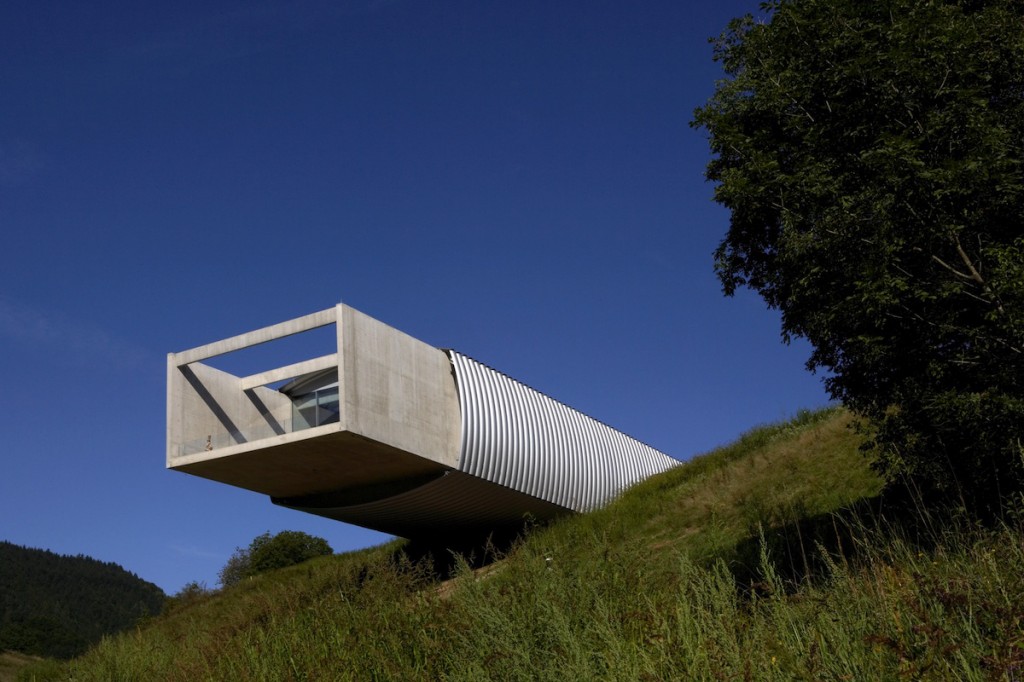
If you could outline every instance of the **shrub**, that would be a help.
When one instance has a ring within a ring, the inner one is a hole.
[[[258,535],[247,548],[238,548],[218,574],[222,587],[229,587],[240,582],[245,578],[254,576],[269,571],[301,563],[315,557],[330,555],[334,552],[326,540],[298,531],[283,531],[273,536],[268,532]]]

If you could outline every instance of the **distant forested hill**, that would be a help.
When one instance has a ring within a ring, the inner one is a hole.
[[[160,613],[166,596],[159,587],[143,580],[114,563],[104,562],[85,556],[62,556],[49,551],[23,547],[0,540],[0,651],[9,650],[51,657],[67,658],[81,653],[106,634],[117,632],[133,625],[142,617]]]

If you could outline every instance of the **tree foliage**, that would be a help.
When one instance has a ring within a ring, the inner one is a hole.
[[[746,285],[781,312],[783,338],[805,337],[814,345],[808,368],[829,370],[825,382],[830,393],[876,425],[881,467],[907,472],[932,491],[984,498],[1021,489],[1024,474],[1024,6],[1019,0],[884,0],[782,0],[764,5],[768,19],[736,18],[715,42],[715,56],[727,74],[692,123],[707,130],[713,155],[705,176],[716,183],[715,199],[731,211],[730,229],[716,252],[716,270],[727,295]]]
[[[222,586],[229,587],[257,574],[297,564],[319,556],[331,555],[333,551],[326,540],[298,531],[284,531],[272,536],[267,532],[256,537],[247,549],[238,548],[220,572],[219,577]]]
[[[80,654],[103,637],[134,626],[140,619],[161,613],[165,596],[160,588],[139,578],[115,563],[103,562],[84,556],[66,556],[0,541],[0,651],[11,650],[34,655],[67,658]]]
[[[226,588],[238,584],[248,576],[249,562],[249,548],[237,548],[218,574],[218,579],[221,586]]]
[[[253,540],[249,550],[250,571],[254,574],[282,568],[303,562],[316,557],[329,555],[334,552],[326,540],[297,531],[283,531],[273,536],[266,532]]]

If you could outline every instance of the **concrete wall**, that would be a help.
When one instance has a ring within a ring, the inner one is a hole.
[[[243,450],[294,443],[331,432],[350,434],[367,442],[366,452],[377,451],[375,444],[401,451],[450,468],[456,467],[460,456],[461,426],[460,409],[450,362],[441,351],[342,304],[331,309],[168,356],[168,408],[167,465],[179,469],[206,460],[232,456]],[[204,364],[201,360],[330,324],[336,323],[337,353],[240,378]],[[290,397],[261,385],[333,367],[337,370],[340,399],[340,422],[316,429],[316,433],[292,430]],[[354,453],[338,451],[339,467]],[[241,458],[234,466],[245,466]],[[223,473],[226,462],[217,470]]]
[[[291,401],[281,393],[262,387],[242,390],[238,377],[198,362],[178,368],[169,358],[168,379],[168,465],[173,458],[207,450],[208,438],[211,449],[216,449],[266,438],[290,431]]]
[[[347,306],[340,306],[338,328],[341,362],[339,374],[342,402],[342,428],[370,439],[452,467],[458,466],[461,434],[460,409],[450,362],[443,352]]]

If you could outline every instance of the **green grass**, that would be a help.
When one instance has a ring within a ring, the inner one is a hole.
[[[253,579],[237,587],[184,603],[132,632],[108,639],[74,662],[24,669],[21,679],[128,680],[623,680],[836,680],[907,679],[1018,680],[1024,670],[1024,532],[1012,525],[983,530],[964,520],[935,521],[922,512],[914,525],[892,525],[878,501],[881,482],[871,471],[845,411],[827,410],[750,432],[735,443],[639,485],[605,509],[538,528],[487,569],[473,571],[467,563],[444,585],[422,565],[403,558],[401,543],[317,560]]]

